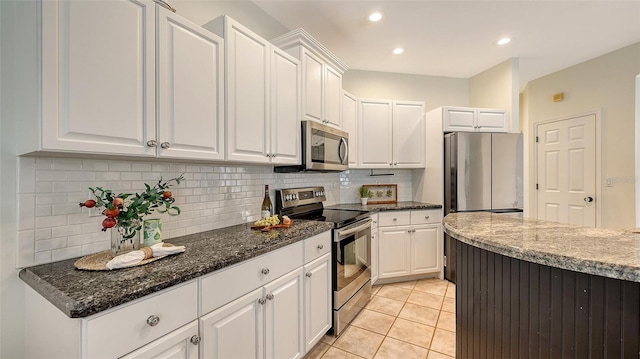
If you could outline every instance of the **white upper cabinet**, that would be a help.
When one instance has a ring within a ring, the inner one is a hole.
[[[166,9],[158,7],[158,124],[157,141],[159,157],[169,157],[218,160],[224,160],[224,65],[224,44],[222,38],[196,25],[185,20]]]
[[[155,4],[151,1],[124,1],[115,2],[75,1],[42,1],[41,47],[42,87],[42,125],[40,129],[41,141],[34,150],[69,151],[91,153],[122,154],[155,156],[155,148],[147,147],[147,141],[155,139]]]
[[[358,109],[358,134],[359,152],[358,167],[363,168],[425,168],[425,138],[426,134],[425,125],[424,102],[408,101],[378,100],[360,99]]]
[[[467,108],[463,107],[443,107],[444,116],[443,119],[443,131],[448,132],[508,132],[506,110],[500,109]]]
[[[357,127],[358,121],[358,99],[353,95],[343,90],[342,103],[342,130],[349,134],[349,138],[348,142],[349,146],[349,153],[348,155],[350,168],[357,168],[358,164],[358,131]]]
[[[273,44],[286,51],[301,61],[302,73],[302,112],[305,120],[311,120],[320,122],[340,128],[342,124],[341,117],[342,91],[342,74],[347,70],[347,66],[308,33],[300,28],[272,40]]]
[[[299,61],[275,47],[255,33],[227,16],[222,16],[206,25],[215,33],[225,38],[226,52],[226,126],[227,160],[243,162],[284,164],[299,163],[300,155],[299,97],[300,89]]]
[[[41,55],[33,54],[42,70],[34,92],[39,93],[29,105],[24,101],[20,106],[41,108],[41,115],[29,116],[18,128],[22,139],[19,154],[41,151],[179,158],[220,159],[224,158],[223,125],[223,93],[220,88],[223,78],[223,42],[221,38],[149,1],[118,0],[114,1],[41,1],[42,18],[24,19],[20,38],[15,39],[22,52],[28,52],[27,47],[41,48]],[[34,78],[24,72],[33,72],[32,68],[18,66],[22,78]],[[29,25],[40,29],[40,36],[28,30]]]

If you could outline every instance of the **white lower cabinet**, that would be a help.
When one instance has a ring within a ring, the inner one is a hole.
[[[300,328],[302,327],[302,269],[300,268],[274,281],[268,285],[258,289],[200,318],[200,324],[202,336],[201,352],[203,358],[302,358],[302,336]]]
[[[304,266],[305,278],[304,277],[305,305],[305,352],[309,352],[322,338],[332,325],[332,306],[331,295],[332,291],[331,284],[331,253],[328,253]]]
[[[177,359],[198,359],[199,345],[200,338],[198,334],[198,322],[194,321],[189,324],[172,332],[149,344],[129,354],[122,357],[122,359],[164,358]]]
[[[433,273],[439,273],[442,269],[442,231],[440,223],[441,219],[441,210],[420,210],[385,212],[379,214],[380,226],[378,230],[378,278],[383,279]]]

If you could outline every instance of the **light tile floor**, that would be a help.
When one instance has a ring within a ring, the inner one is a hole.
[[[453,359],[455,355],[455,285],[444,280],[436,279],[423,279],[423,280],[403,282],[383,285],[373,287],[373,296],[370,302],[338,338],[326,336],[303,359],[399,359]]]

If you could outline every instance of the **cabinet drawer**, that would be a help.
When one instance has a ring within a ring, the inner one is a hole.
[[[411,210],[411,224],[414,225],[418,224],[422,224],[441,223],[442,219],[441,209],[431,209],[429,210]]]
[[[95,358],[118,357],[142,346],[198,318],[197,308],[198,292],[197,282],[193,281],[191,283],[167,290],[147,298],[142,299],[100,315],[83,320],[83,330],[86,335],[85,347],[83,351],[86,358]],[[147,322],[152,316],[156,316],[159,320],[156,325],[152,326]]]
[[[303,240],[263,255],[220,270],[200,278],[201,292],[201,315],[208,313],[257,288],[303,265]]]
[[[391,211],[387,212],[382,212],[378,214],[379,224],[380,227],[386,226],[390,226],[409,225],[410,223],[410,211]]]
[[[331,252],[331,242],[332,234],[331,230],[326,232],[322,233],[304,240],[304,263],[308,263],[325,254]]]

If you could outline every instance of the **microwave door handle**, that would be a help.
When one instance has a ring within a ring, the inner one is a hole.
[[[344,163],[348,156],[348,151],[349,153],[347,142],[344,137],[341,137],[340,140],[340,144],[338,150],[338,155],[341,164],[346,164]],[[341,150],[344,145],[345,150],[345,154],[343,158],[343,156],[341,156]]]

